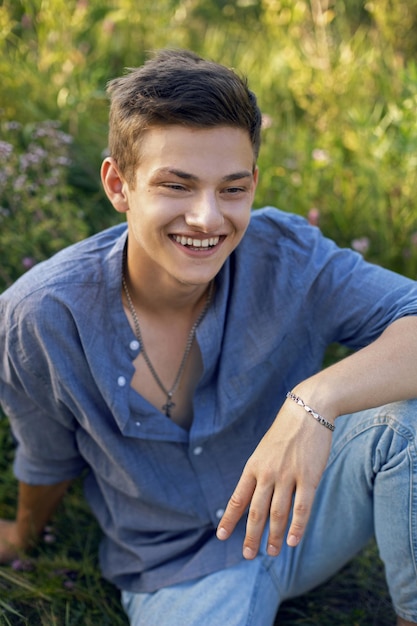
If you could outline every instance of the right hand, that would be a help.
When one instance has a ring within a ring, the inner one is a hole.
[[[7,564],[20,556],[25,547],[22,542],[19,536],[17,522],[0,519],[0,564]]]

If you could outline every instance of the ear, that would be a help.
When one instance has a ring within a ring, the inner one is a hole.
[[[118,168],[115,160],[111,156],[104,159],[101,168],[101,180],[106,194],[116,211],[121,213],[126,212],[129,210],[128,198],[126,193],[127,187],[127,183],[123,178]]]

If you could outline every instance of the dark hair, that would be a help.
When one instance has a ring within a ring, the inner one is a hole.
[[[246,79],[239,77],[234,71],[214,62],[203,59],[194,53],[184,50],[161,50],[141,67],[129,69],[127,74],[108,83],[107,91],[111,100],[109,124],[109,151],[129,184],[133,184],[135,172],[140,160],[140,140],[144,132],[152,126],[179,125],[198,128],[205,128],[219,126],[230,126],[244,129],[248,132],[253,148],[255,161],[259,153],[260,141],[261,113],[257,105],[256,97],[248,88]]]

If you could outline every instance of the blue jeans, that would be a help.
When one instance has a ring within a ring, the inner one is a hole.
[[[417,622],[417,450],[416,445],[417,399],[341,417],[337,421],[330,458],[317,492],[311,518],[303,540],[295,550],[284,545],[280,555],[274,559],[265,554],[266,532],[261,553],[252,561],[242,560],[238,565],[199,579],[165,588],[153,593],[138,593],[122,592],[122,602],[132,626],[217,626],[222,623],[231,626],[272,626],[281,601],[301,595],[327,580],[343,566],[375,535],[386,570],[387,582],[396,613],[408,621]]]

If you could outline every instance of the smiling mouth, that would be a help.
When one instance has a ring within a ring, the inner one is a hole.
[[[219,243],[220,237],[218,236],[205,239],[199,239],[177,235],[173,235],[172,238],[175,242],[185,247],[193,249],[204,250],[208,250],[214,247]]]

